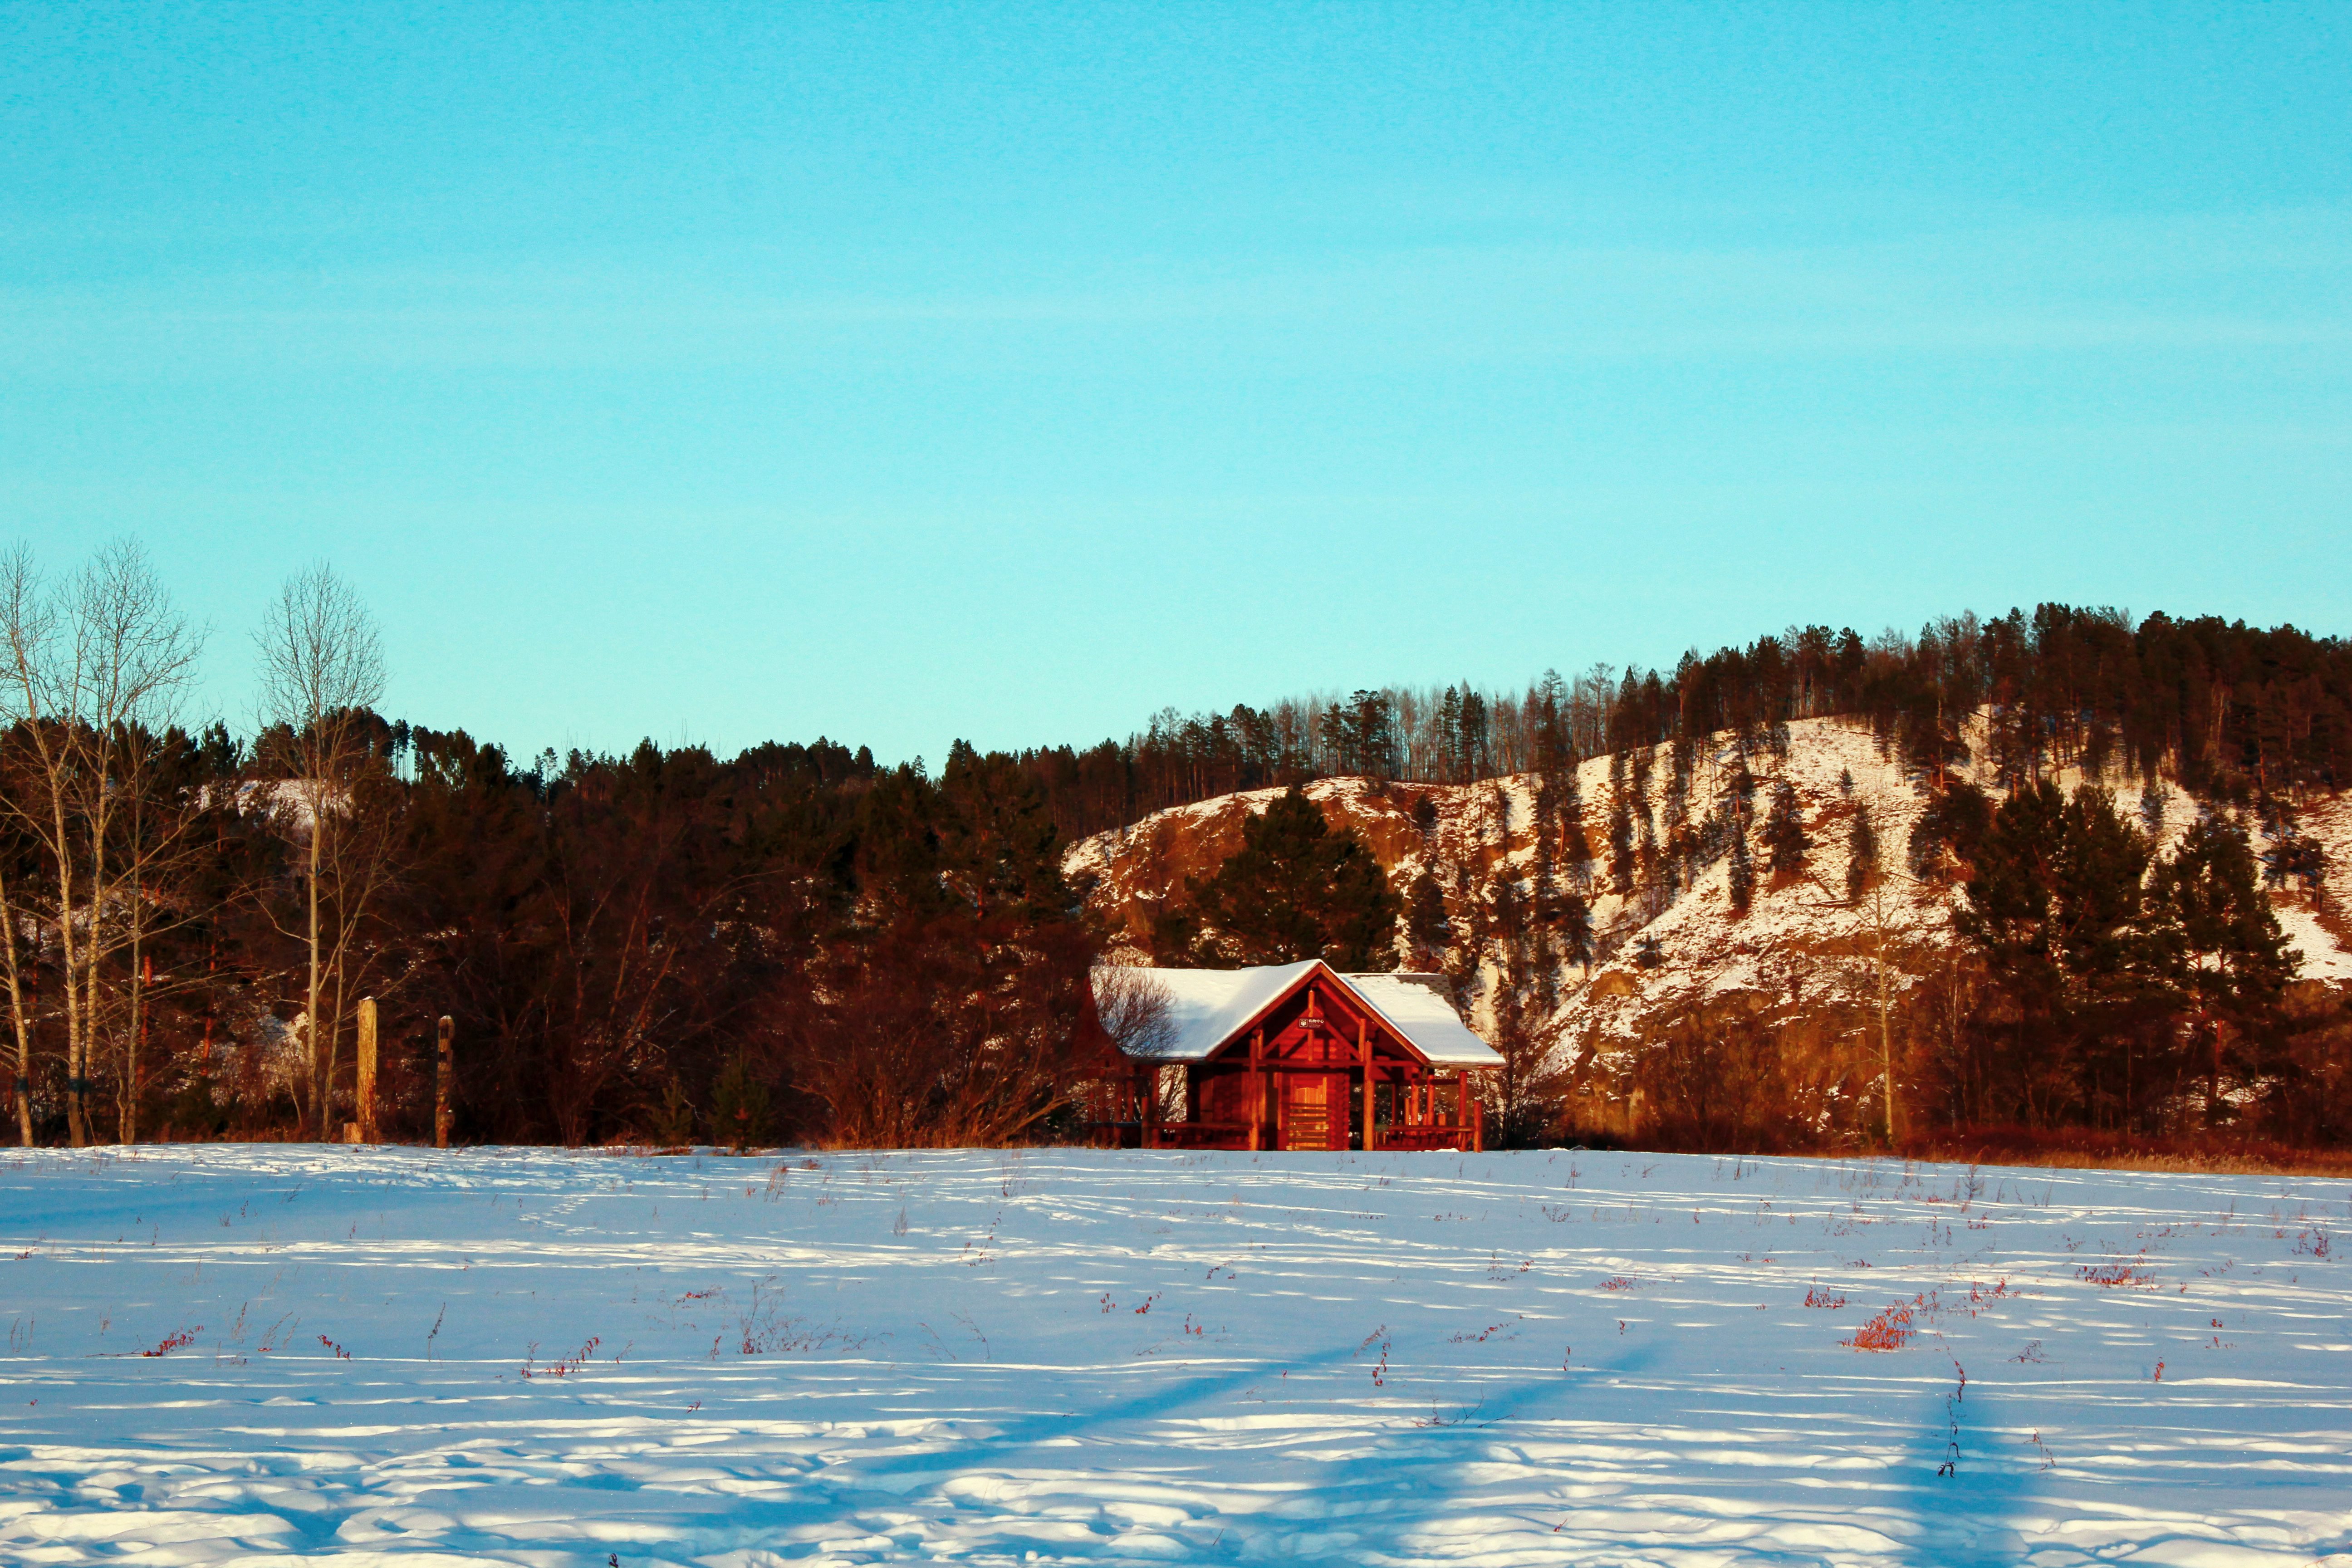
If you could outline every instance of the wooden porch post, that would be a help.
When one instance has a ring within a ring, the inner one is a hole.
[[[1362,1149],[1368,1152],[1376,1149],[1375,1113],[1375,1089],[1372,1047],[1370,1041],[1369,1019],[1360,1022],[1359,1045],[1362,1082]]]
[[[1473,1152],[1483,1152],[1483,1100],[1473,1098],[1470,1103]],[[1468,1080],[1465,1074],[1465,1095],[1468,1093]]]

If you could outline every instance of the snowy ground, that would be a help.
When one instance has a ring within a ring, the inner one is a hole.
[[[773,1159],[184,1146],[0,1160],[0,1563],[739,1563],[902,1561],[1727,1563],[2352,1563],[2352,1185],[2341,1182],[1573,1153],[1266,1156],[1055,1152]],[[1910,1309],[1908,1342],[1878,1354],[1843,1344],[1895,1303]]]

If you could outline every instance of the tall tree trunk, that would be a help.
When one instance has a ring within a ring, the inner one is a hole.
[[[22,1148],[33,1147],[34,1132],[30,1111],[28,1085],[31,1059],[30,1026],[16,947],[13,907],[8,899],[5,880],[0,880],[0,947],[5,950],[5,976],[16,1048],[14,1101]]]
[[[2205,1037],[2209,1050],[2208,1074],[2209,1081],[2205,1114],[2206,1127],[2210,1131],[2220,1125],[2220,1081],[2221,1074],[2221,1045],[2218,1026],[2206,1010],[2200,1008],[2200,1028]]]
[[[310,784],[311,819],[310,826],[307,922],[308,983],[306,999],[306,1026],[309,1031],[312,1069],[311,1131],[316,1141],[327,1142],[330,1099],[329,1063],[326,1046],[322,1041],[319,1010],[321,992],[319,880],[324,827],[322,793],[315,777]]]
[[[1892,1066],[1891,1026],[1891,983],[1886,958],[1887,925],[1883,888],[1874,890],[1874,958],[1877,1013],[1882,1048],[1882,1079],[1885,1138],[1890,1150],[1895,1146],[1896,1134],[1895,1092]]]
[[[72,841],[67,824],[62,794],[53,790],[53,820],[60,895],[58,926],[68,1021],[67,1104],[69,1142],[75,1149],[88,1146],[88,1130],[84,1120],[85,1058],[84,1021],[78,985],[73,892]]]
[[[140,1072],[144,1025],[143,1006],[148,976],[143,966],[143,912],[139,901],[141,890],[134,880],[130,954],[130,1001],[124,1079],[121,1093],[120,1141],[126,1145],[137,1142],[139,1121]]]

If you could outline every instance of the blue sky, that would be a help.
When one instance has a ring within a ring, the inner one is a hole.
[[[837,737],[889,758],[1125,734],[1151,713],[1388,681],[1517,684],[1547,668],[1657,661],[1801,620],[1877,627],[2051,598],[2352,630],[2352,9],[2323,7],[546,6],[0,7],[0,527],[63,567],[100,539],[139,534],[214,637],[202,708],[247,719],[248,626],[284,574],[320,557],[356,580],[386,628],[394,714],[538,748]]]

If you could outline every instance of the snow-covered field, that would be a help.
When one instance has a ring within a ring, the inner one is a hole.
[[[0,1562],[535,1563],[1039,1562],[2210,1563],[2352,1562],[2352,1188],[2343,1182],[1595,1153],[1280,1155],[1080,1152],[650,1158],[593,1152],[177,1147],[0,1160]]]

